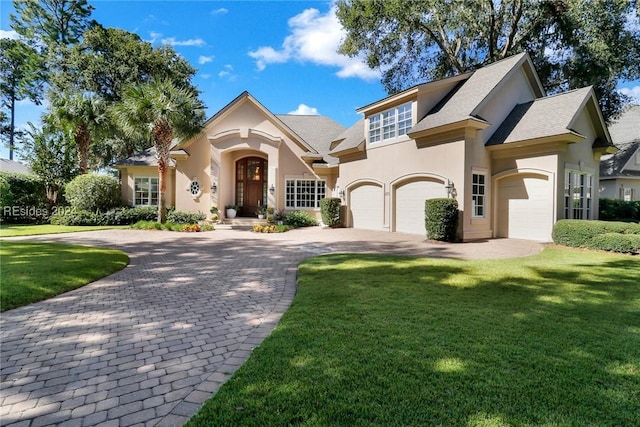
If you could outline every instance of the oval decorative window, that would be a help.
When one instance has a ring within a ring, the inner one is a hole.
[[[195,178],[193,178],[189,186],[188,190],[193,198],[196,199],[200,197],[202,193],[201,185],[200,185],[199,181]]]

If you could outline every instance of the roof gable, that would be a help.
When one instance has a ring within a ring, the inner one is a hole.
[[[453,89],[436,108],[432,109],[423,119],[410,130],[409,135],[417,135],[422,132],[458,123],[465,123],[471,120],[487,123],[482,118],[478,116],[478,112],[482,107],[500,88],[508,79],[510,75],[522,69],[534,92],[538,96],[544,96],[544,90],[542,86],[528,54],[522,53],[488,65],[477,70],[461,85]]]
[[[527,103],[517,105],[487,142],[486,146],[498,145],[557,136],[561,135],[583,137],[573,129],[574,124],[581,111],[586,108],[588,103],[595,103],[595,97],[591,87],[587,87],[560,94],[537,99]],[[609,140],[602,117],[593,117],[592,107],[589,112],[599,137],[607,141]]]
[[[219,123],[244,106],[249,105],[257,110],[279,130],[290,138],[304,150],[318,155],[318,153],[315,148],[308,144],[304,139],[288,126],[279,118],[269,110],[247,91],[244,91],[237,97],[206,121],[203,127],[203,131],[205,134],[218,123]],[[190,139],[182,141],[177,148],[185,148],[198,139],[198,135]],[[214,137],[207,134],[208,138]]]
[[[331,150],[331,142],[333,138],[345,131],[345,127],[329,118],[325,116],[317,115],[293,115],[289,114],[281,115],[279,114],[275,116],[280,120],[308,144],[313,147],[316,153],[321,155],[323,159],[328,163],[335,163],[336,159],[327,156]]]

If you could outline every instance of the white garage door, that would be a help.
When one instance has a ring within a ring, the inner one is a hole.
[[[395,195],[395,231],[400,232],[413,234],[426,235],[425,222],[425,200],[435,198],[447,198],[447,192],[443,183],[432,181],[419,181],[409,183],[397,188]]]
[[[553,223],[553,184],[548,176],[534,174],[519,174],[498,180],[498,206],[497,229],[498,237],[504,237],[543,241],[551,241],[551,235]]]
[[[352,228],[375,230],[382,230],[384,218],[383,214],[384,204],[383,191],[381,186],[375,185],[361,185],[350,192],[350,209],[352,217]]]

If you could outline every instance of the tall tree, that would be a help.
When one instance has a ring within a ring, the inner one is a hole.
[[[15,102],[25,99],[29,99],[39,105],[42,88],[42,71],[40,57],[36,54],[35,50],[20,40],[1,38],[0,43],[0,101],[3,109],[7,110],[9,121],[8,127],[3,126],[2,133],[9,146],[9,158],[13,159],[15,136]]]
[[[49,120],[59,129],[67,132],[75,143],[78,156],[78,168],[81,174],[87,173],[88,169],[91,142],[99,135],[105,132],[104,125],[107,118],[106,105],[99,97],[76,92],[71,94],[52,94],[51,101]]]
[[[60,90],[89,92],[97,95],[108,103],[118,102],[122,99],[124,88],[149,81],[153,76],[158,79],[168,79],[174,82],[176,86],[197,91],[190,81],[197,71],[170,46],[155,48],[136,34],[114,28],[105,28],[97,23],[84,33],[81,42],[71,48],[66,62],[67,72],[57,74],[52,81],[52,85]],[[115,158],[127,157],[138,151],[148,148],[150,143],[147,137],[143,139],[126,137],[117,131],[117,126],[111,126],[112,132],[92,145],[92,154],[96,161],[104,165],[110,163]]]
[[[614,90],[619,79],[635,79],[640,77],[640,29],[635,1],[623,0],[601,1],[595,0],[454,0],[445,2],[438,0],[407,1],[401,0],[338,0],[336,13],[347,33],[339,51],[352,56],[364,54],[369,66],[383,70],[383,84],[389,93],[398,92],[424,79],[437,79],[469,71],[519,52],[529,51],[543,83],[552,92],[593,84],[606,117],[612,117],[618,112],[624,99]]]
[[[46,48],[52,45],[68,46],[79,42],[83,33],[92,23],[90,19],[94,7],[89,5],[87,0],[13,0],[13,4],[16,14],[10,14],[11,26],[14,30],[34,45]]]
[[[84,33],[82,41],[72,48],[68,58],[68,66],[75,74],[58,77],[74,79],[70,82],[60,82],[59,86],[67,86],[74,85],[86,91],[94,92],[107,101],[120,101],[123,88],[156,78],[173,80],[178,86],[191,87],[191,79],[197,71],[170,46],[155,48],[136,34],[116,28],[105,28],[97,23]]]
[[[154,79],[137,86],[131,87],[124,91],[122,101],[114,106],[113,114],[117,122],[126,135],[133,137],[150,137],[155,147],[158,167],[159,187],[158,221],[162,223],[166,222],[166,177],[170,159],[170,151],[173,138],[188,138],[197,134],[201,129],[204,122],[204,106],[194,90],[178,86],[175,82],[168,79]]]
[[[21,155],[28,163],[32,171],[44,181],[47,197],[52,205],[57,204],[59,195],[62,188],[78,174],[77,167],[75,144],[64,133],[57,130],[45,121],[42,128],[37,128],[31,122],[21,139]]]

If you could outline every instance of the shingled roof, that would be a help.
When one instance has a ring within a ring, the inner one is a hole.
[[[317,151],[328,164],[336,164],[338,160],[328,155],[331,150],[331,141],[338,135],[345,131],[345,127],[326,116],[316,115],[306,115],[276,114],[275,116],[280,120],[310,146]],[[309,155],[314,154],[310,152]]]
[[[409,131],[410,135],[429,129],[435,128],[471,119],[485,121],[476,114],[483,102],[499,85],[510,72],[515,69],[517,64],[526,61],[527,54],[523,53],[496,62],[478,69],[446,98],[446,102],[441,103],[432,110]]]
[[[618,146],[619,150],[616,154],[600,162],[600,179],[611,179],[621,177],[640,177],[640,171],[625,169],[625,167],[629,161],[640,149],[640,139]]]
[[[560,94],[537,99],[533,101],[517,105],[485,144],[488,146],[504,144],[572,133],[579,135],[570,128],[574,119],[584,104],[586,98],[591,95],[592,88],[588,87]]]
[[[331,141],[331,147],[334,147],[330,152],[331,155],[355,149],[365,142],[364,122],[364,118],[362,118],[351,127],[349,127]]]
[[[626,108],[622,113],[618,119],[609,126],[609,131],[613,142],[617,147],[640,139],[640,105],[633,105]]]

